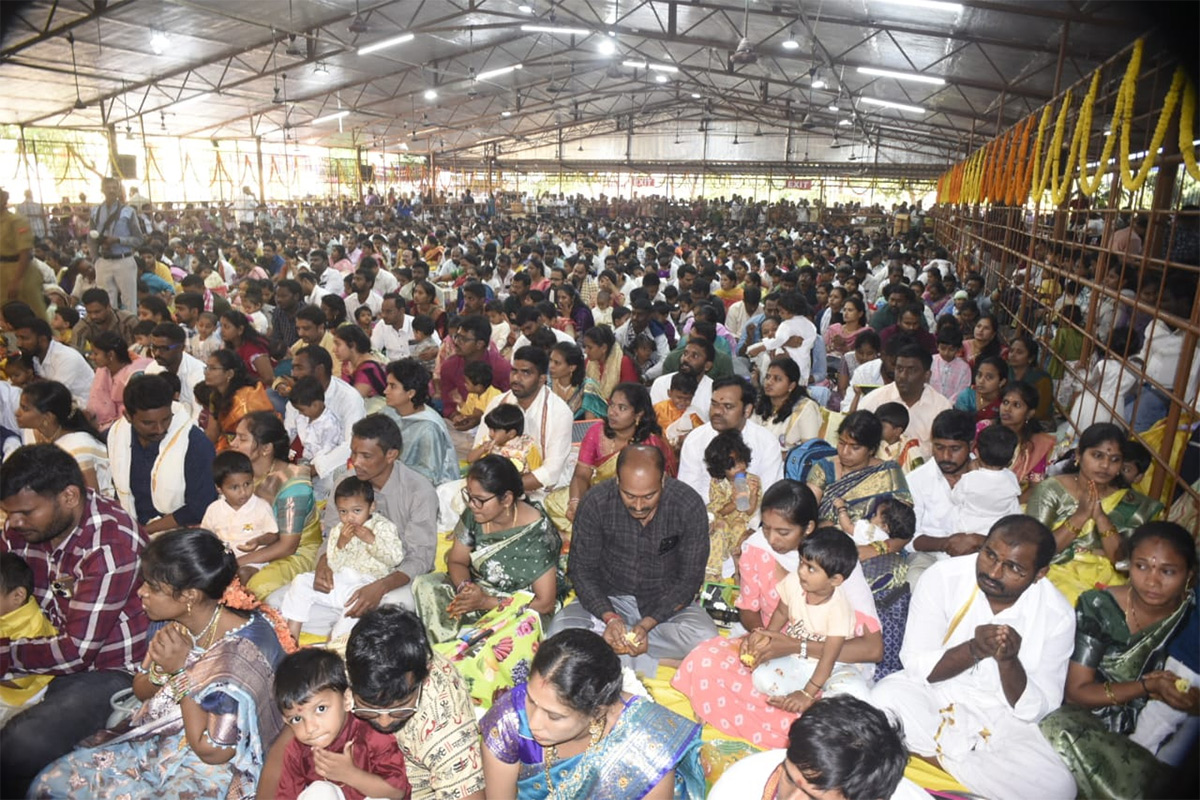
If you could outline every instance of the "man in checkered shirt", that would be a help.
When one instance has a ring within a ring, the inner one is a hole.
[[[145,655],[147,620],[137,593],[141,583],[138,558],[148,542],[136,523],[120,505],[87,489],[78,463],[64,450],[50,443],[20,447],[6,460],[0,478],[0,506],[8,517],[0,541],[0,551],[19,554],[33,569],[37,605],[60,632],[55,637],[21,640],[0,639],[0,680],[27,674],[54,675],[42,702],[14,716],[0,732],[0,797],[24,797],[30,782],[48,763],[72,750],[79,741],[104,727],[111,710],[109,700],[114,693],[132,686],[133,671]]]

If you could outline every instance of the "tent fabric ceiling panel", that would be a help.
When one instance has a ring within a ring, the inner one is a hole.
[[[95,0],[32,0],[19,5],[0,43],[0,123],[102,129],[106,125],[138,127],[140,115],[174,135],[295,141],[341,147],[395,145],[402,141],[456,158],[482,157],[485,143],[498,139],[518,150],[562,130],[567,139],[609,137],[625,143],[613,128],[620,117],[642,127],[679,119],[691,142],[702,119],[715,127],[764,124],[766,136],[707,156],[715,160],[785,159],[783,146],[774,141],[790,128],[794,139],[853,133],[888,152],[902,152],[909,141],[920,141],[932,156],[948,162],[1052,97],[1065,25],[1061,87],[1069,84],[1125,47],[1149,26],[1136,2],[965,0],[957,12],[919,8],[898,0],[619,0],[424,0],[203,0],[108,0],[97,14]],[[860,65],[945,77],[944,87],[858,73]],[[730,54],[745,35],[757,54],[756,64],[730,64]],[[921,106],[924,113],[879,109],[860,102],[865,97]],[[357,49],[408,32],[413,40],[362,56]],[[82,110],[77,110],[68,34],[74,36]],[[351,112],[339,123],[312,125],[314,119],[340,110]],[[519,64],[523,68],[482,80],[472,76]],[[529,25],[581,29],[573,33],[523,30]],[[686,147],[695,158],[704,148]]]

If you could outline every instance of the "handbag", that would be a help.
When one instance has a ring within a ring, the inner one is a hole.
[[[521,591],[501,601],[499,605],[478,619],[472,627],[463,627],[457,639],[433,645],[433,649],[453,663],[468,684],[469,694],[475,703],[485,709],[489,708],[497,698],[515,685],[528,680],[530,664],[542,637],[542,616],[528,606],[535,597],[531,592]]]

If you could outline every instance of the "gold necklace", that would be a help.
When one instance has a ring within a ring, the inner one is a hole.
[[[198,634],[192,637],[194,644],[202,649],[207,649],[212,643],[215,638],[216,629],[222,608],[221,604],[218,603],[210,620],[203,630]],[[200,645],[201,641],[207,637],[211,637],[207,645]]]
[[[572,776],[557,787],[553,784],[551,774],[551,763],[558,760],[557,746],[551,746],[544,749],[544,765],[547,783],[548,797],[552,799],[560,796],[559,791],[563,791],[562,798],[573,798],[578,796],[578,791],[586,777],[591,765],[591,757],[594,753],[593,749],[603,737],[607,722],[607,713],[604,719],[594,719],[589,726],[590,739],[581,759]]]
[[[1136,610],[1133,590],[1131,587],[1129,594],[1129,607],[1127,617],[1127,624],[1131,634],[1135,632],[1135,628],[1141,629]]]

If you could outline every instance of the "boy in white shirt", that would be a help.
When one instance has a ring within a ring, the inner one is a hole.
[[[806,301],[798,293],[791,292],[782,294],[779,300],[779,310],[782,321],[774,337],[751,346],[747,351],[747,355],[752,358],[762,352],[783,349],[798,365],[801,375],[800,385],[804,386],[808,385],[812,370],[812,352],[817,334],[815,326],[804,315],[808,310]]]
[[[951,492],[958,519],[957,531],[986,535],[998,520],[1011,514],[1020,514],[1020,485],[1010,467],[1019,442],[1017,434],[998,423],[993,423],[979,432],[976,444],[979,457],[973,461],[971,469],[958,480]]]
[[[255,558],[255,552],[278,540],[278,523],[271,503],[254,493],[254,474],[250,459],[242,453],[229,450],[217,454],[212,464],[213,479],[221,497],[209,505],[199,526],[214,533],[238,554],[239,568],[261,568],[266,563]],[[252,572],[242,575],[239,569],[244,584]]]
[[[317,459],[337,448],[344,440],[344,424],[324,402],[325,390],[318,379],[312,375],[297,380],[290,391],[289,400],[299,413],[294,417],[295,431],[288,431],[290,437],[299,441],[302,447],[299,463],[311,464]],[[329,475],[313,479],[314,491],[318,500],[327,499],[331,488]]]

